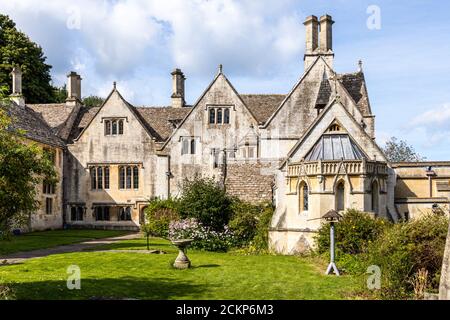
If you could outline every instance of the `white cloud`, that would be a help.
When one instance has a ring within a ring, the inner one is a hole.
[[[410,121],[410,126],[422,126],[430,128],[434,128],[439,127],[444,125],[448,127],[450,119],[450,104],[445,104],[437,108],[432,109],[421,114],[413,118],[411,122]]]

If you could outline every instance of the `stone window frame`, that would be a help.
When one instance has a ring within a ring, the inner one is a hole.
[[[87,209],[83,206],[76,206],[74,205],[70,207],[70,221],[84,221],[84,217],[86,210]]]
[[[45,214],[48,215],[52,215],[53,213],[53,198],[51,197],[46,197],[45,200]]]
[[[96,222],[97,221],[111,221],[111,206],[96,206],[94,207],[93,208],[93,216]]]
[[[181,143],[181,155],[194,155],[197,153],[198,145],[200,142],[200,137],[192,136],[181,136],[179,140]]]
[[[110,188],[110,174],[111,170],[109,165],[100,165],[96,166],[90,166],[89,168],[90,184],[90,190],[92,191],[96,191],[109,190]]]
[[[139,189],[140,179],[140,169],[138,165],[133,165],[129,164],[131,165],[119,165],[118,168],[118,189],[122,191],[133,190],[137,190]]]
[[[102,122],[104,123],[104,135],[107,136],[111,136],[109,137],[123,135],[124,133],[124,123],[129,121],[126,117],[110,117],[106,118],[102,118]]]
[[[208,125],[211,126],[229,126],[231,121],[231,109],[235,109],[235,105],[209,105],[206,107],[207,113]]]
[[[304,214],[308,213],[309,209],[310,201],[309,197],[310,193],[309,187],[305,180],[301,180],[298,186],[298,193],[297,191],[298,199],[298,210],[299,214]]]
[[[119,207],[117,219],[122,222],[131,221],[132,221],[132,210],[131,206],[122,206],[124,207]]]
[[[50,183],[45,180],[43,182],[43,194],[48,195],[55,195],[56,193],[56,183]]]

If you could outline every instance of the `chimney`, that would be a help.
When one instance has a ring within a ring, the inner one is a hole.
[[[312,15],[312,16],[307,17],[304,23],[306,31],[306,46],[304,58],[305,72],[320,55],[324,59],[332,69],[333,67],[334,54],[332,50],[332,26],[334,22],[331,16],[327,15],[323,15],[319,21],[316,16]]]
[[[22,94],[22,72],[21,67],[17,66],[15,67],[14,67],[11,73],[12,77],[12,93],[10,96],[11,100],[13,101],[20,106],[25,106],[25,102],[24,98]]]
[[[320,50],[323,54],[324,53],[332,52],[332,26],[334,23],[331,16],[327,15],[323,15],[320,19]]]
[[[68,95],[67,100],[77,100],[81,101],[81,82],[82,78],[76,72],[72,71],[67,75],[68,79],[68,83],[67,88]]]
[[[307,17],[304,23],[306,31],[306,48],[305,53],[307,54],[311,54],[317,49],[318,45],[318,19],[316,16],[312,15],[308,17]]]
[[[177,108],[179,108],[184,107],[185,103],[185,81],[186,79],[183,73],[180,69],[176,69],[171,73],[172,77],[172,89],[173,93],[171,97],[172,99],[172,107]]]

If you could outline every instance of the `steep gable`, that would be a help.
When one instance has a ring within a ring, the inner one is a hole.
[[[245,121],[240,116],[242,123],[236,122],[236,125],[231,125],[230,128],[238,129],[242,126],[246,126],[250,127],[252,125],[257,126],[258,122],[256,117],[253,113],[247,106],[241,97],[226,76],[220,71],[186,115],[161,148],[162,151],[180,130],[193,131],[194,122],[202,119],[203,126],[207,126],[208,122],[205,113],[207,108],[212,105],[233,107],[232,111],[235,115],[238,113],[244,115]],[[232,114],[231,119],[232,123],[235,118]]]
[[[311,125],[302,137],[294,146],[289,153],[287,158],[291,161],[299,161],[307,157],[317,144],[322,138],[324,134],[332,124],[338,122],[349,136],[349,143],[353,144],[370,160],[386,161],[386,158],[383,152],[376,143],[364,130],[344,106],[341,101],[334,99]],[[282,168],[287,163],[284,161],[281,166]]]
[[[95,119],[102,116],[115,117],[130,116],[137,120],[141,126],[151,138],[155,138],[155,137],[146,125],[139,114],[132,105],[125,100],[117,90],[118,89],[114,88],[105,100],[101,106],[97,109],[95,114],[91,117],[87,116],[91,119],[87,119],[87,124],[83,128],[78,136],[75,140],[76,141],[82,138],[83,135],[90,126]],[[105,108],[107,111],[103,112]],[[82,120],[83,118],[79,119]]]

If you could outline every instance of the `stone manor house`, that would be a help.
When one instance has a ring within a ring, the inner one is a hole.
[[[215,177],[229,193],[248,201],[273,201],[276,208],[269,234],[272,248],[281,253],[291,254],[313,245],[312,237],[321,223],[320,217],[331,209],[342,210],[353,208],[393,220],[413,218],[429,210],[448,210],[450,191],[450,162],[389,163],[375,140],[375,120],[361,63],[356,72],[338,74],[333,68],[334,57],[332,37],[333,19],[326,14],[319,19],[315,16],[308,17],[304,23],[306,32],[306,48],[304,58],[304,71],[288,93],[272,94],[244,94],[237,91],[220,67],[213,80],[192,106],[185,101],[185,76],[179,68],[172,71],[171,105],[162,107],[132,106],[114,86],[102,106],[88,108],[81,103],[81,76],[74,72],[68,74],[68,97],[64,104],[26,104],[22,96],[22,76],[19,67],[13,70],[12,114],[16,127],[26,130],[28,138],[54,153],[55,164],[60,179],[57,185],[42,184],[39,188],[40,210],[31,216],[29,228],[33,230],[70,227],[137,229],[144,219],[143,211],[151,197],[177,197],[183,179],[198,174]]]

